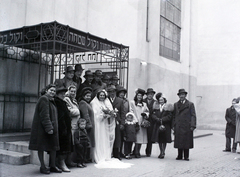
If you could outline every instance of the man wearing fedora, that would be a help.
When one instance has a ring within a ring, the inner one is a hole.
[[[120,150],[123,138],[123,134],[122,130],[124,129],[124,124],[125,120],[124,109],[123,100],[120,98],[116,96],[116,87],[113,85],[109,85],[111,86],[107,87],[107,90],[109,97],[108,97],[110,101],[112,104],[114,110],[117,110],[116,124],[115,133],[115,139],[113,149],[113,157],[118,158],[120,161],[123,154]]]
[[[147,135],[148,141],[145,151],[147,157],[150,157],[151,156],[152,146],[152,140],[151,142],[152,134],[153,127],[152,122],[152,117],[151,117],[153,110],[153,105],[156,100],[153,99],[153,95],[154,96],[156,92],[152,89],[154,88],[148,88],[147,91],[146,95],[148,96],[142,101],[146,103],[149,110],[149,117],[150,127],[147,128]]]
[[[81,76],[84,69],[83,69],[81,64],[76,64],[75,67],[73,81],[77,83],[77,93],[78,91],[78,90],[81,84],[82,84],[82,80]]]
[[[56,79],[54,83],[56,86],[56,88],[62,87],[62,86],[68,89],[69,86],[72,85],[77,86],[77,83],[73,81],[74,74],[74,70],[72,66],[67,66],[65,69],[64,73],[62,74],[65,74],[65,77],[61,79]]]
[[[174,148],[178,148],[178,155],[176,159],[177,160],[182,160],[183,158],[183,153],[184,155],[184,160],[189,161],[189,149],[193,149],[193,132],[196,127],[196,116],[194,104],[186,99],[187,93],[184,89],[179,89],[178,93],[177,94],[179,97],[179,101],[174,104],[173,119],[173,123],[174,137],[175,135],[174,142]]]
[[[101,70],[96,70],[94,73],[94,78],[92,82],[92,90],[93,88],[92,98],[94,98],[99,90],[104,89],[108,88],[107,87],[107,86],[103,81],[102,83],[102,79],[103,75]]]
[[[79,87],[77,91],[77,93],[76,98],[79,103],[79,100],[81,96],[82,90],[87,87],[91,87],[92,88],[93,73],[89,70],[87,70],[86,69],[85,74],[83,77],[85,78],[85,80]]]
[[[119,89],[121,87],[118,83],[119,79],[118,75],[113,75],[112,78],[112,84],[117,88],[115,89]]]

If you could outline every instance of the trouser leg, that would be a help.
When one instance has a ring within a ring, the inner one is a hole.
[[[184,149],[184,159],[189,159],[189,149]]]
[[[180,159],[182,159],[183,155],[183,149],[178,149],[178,154],[177,158]]]
[[[233,143],[232,150],[237,150],[237,143],[235,143],[235,138],[233,138]]]
[[[231,138],[227,137],[226,138],[226,150],[231,150]]]

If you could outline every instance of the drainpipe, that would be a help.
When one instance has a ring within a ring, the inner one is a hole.
[[[146,23],[146,41],[149,42],[148,33],[148,29],[149,23],[148,25],[149,17],[149,0],[147,0],[147,10]]]
[[[192,67],[191,69],[192,65],[192,38],[191,40],[192,34],[192,1],[190,0],[190,21],[189,25],[190,24],[189,39],[189,90],[190,94],[189,94],[190,96],[192,92],[192,94],[194,93],[191,91],[191,71]],[[192,95],[191,98],[194,98],[194,96]],[[194,99],[193,101],[195,101]]]

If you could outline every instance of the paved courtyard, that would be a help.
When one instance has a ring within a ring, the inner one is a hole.
[[[201,137],[195,138],[194,142],[195,148],[190,151],[190,161],[186,161],[182,160],[180,161],[175,160],[177,154],[177,150],[173,148],[173,143],[168,145],[166,151],[166,155],[164,159],[158,159],[159,151],[157,143],[153,145],[152,157],[143,157],[139,159],[133,159],[129,160],[123,159],[122,161],[134,164],[131,168],[125,169],[98,169],[92,164],[88,164],[88,168],[72,168],[70,173],[65,173],[57,174],[52,173],[47,176],[77,177],[83,176],[90,177],[135,177],[240,177],[240,154],[228,152],[223,152],[225,141],[224,131],[204,130],[195,130],[195,136],[201,135],[200,136]],[[19,166],[0,163],[0,177],[22,177],[43,176],[47,175],[39,174],[39,166],[30,164]],[[144,154],[145,144],[140,151]],[[209,133],[213,135],[205,136],[201,136]]]

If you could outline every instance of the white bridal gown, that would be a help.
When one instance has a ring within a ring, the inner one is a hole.
[[[95,166],[98,168],[127,168],[131,166],[132,164],[122,162],[117,159],[111,157],[115,136],[115,127],[116,125],[115,118],[103,118],[104,113],[103,113],[102,109],[106,109],[113,110],[113,108],[108,98],[103,101],[99,101],[97,97],[96,97],[92,100],[91,105],[94,112],[95,135],[95,137],[94,159],[96,163]]]

